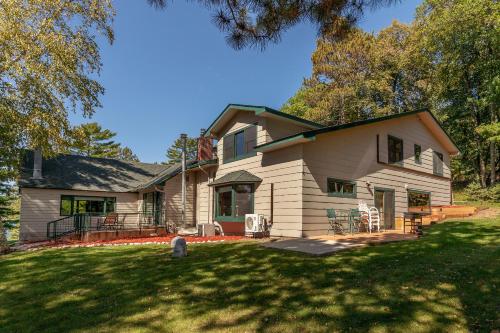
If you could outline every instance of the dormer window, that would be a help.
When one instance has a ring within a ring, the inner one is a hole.
[[[254,148],[256,144],[257,125],[251,125],[239,131],[234,132],[227,135],[223,137],[223,162],[226,163],[256,155]]]

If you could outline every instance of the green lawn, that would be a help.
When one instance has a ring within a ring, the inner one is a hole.
[[[173,260],[165,246],[131,246],[96,248],[80,248],[9,254],[0,258],[0,332],[120,332],[263,331],[326,332],[339,331],[382,332],[489,331],[500,326],[500,294],[500,219],[446,222],[426,230],[425,238],[418,240],[368,247],[324,257],[314,257],[262,248],[253,242],[189,246],[189,258]]]

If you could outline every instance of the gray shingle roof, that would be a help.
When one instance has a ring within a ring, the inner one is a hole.
[[[217,179],[208,185],[213,186],[215,186],[227,184],[242,183],[255,183],[260,182],[263,180],[262,179],[244,170],[240,170],[232,172],[231,172]]]
[[[48,159],[44,158],[42,165],[42,173],[43,179],[38,180],[32,179],[33,165],[33,151],[28,151],[25,155],[18,182],[19,187],[28,187],[54,189],[71,189],[76,190],[99,191],[125,192],[136,191],[137,187],[147,182],[157,175],[170,168],[168,165],[144,163],[114,159],[88,157],[76,155],[60,155]]]

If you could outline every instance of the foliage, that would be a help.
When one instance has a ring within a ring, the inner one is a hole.
[[[123,160],[134,161],[138,162],[139,160],[139,158],[133,152],[129,147],[120,147],[119,150],[119,154],[118,158]]]
[[[265,248],[258,243],[252,242],[189,245],[189,256],[180,260],[171,257],[165,245],[152,245],[57,249],[8,254],[0,259],[0,330],[7,332],[316,332],[488,332],[498,327],[498,295],[500,268],[498,261],[500,254],[500,219],[486,220],[463,220],[438,224],[430,227],[421,239],[360,248],[324,257],[313,257],[289,251],[284,252]]]
[[[362,15],[366,11],[383,5],[387,5],[397,2],[393,0],[359,0],[355,1],[335,0],[323,0],[319,1],[307,0],[272,1],[254,0],[233,0],[229,1],[209,0],[199,0],[200,4],[215,12],[213,20],[217,27],[226,34],[226,42],[235,49],[240,49],[247,46],[254,46],[263,48],[269,43],[276,43],[280,41],[283,32],[302,22],[307,21],[317,25],[320,34],[326,31],[332,26],[337,26],[337,32],[341,33],[354,24]],[[166,7],[167,0],[146,0],[152,5],[158,8]]]
[[[413,42],[417,51],[416,58],[420,61],[428,64],[428,77],[432,90],[433,110],[444,123],[446,128],[458,144],[462,151],[461,162],[474,169],[482,187],[487,185],[487,160],[490,159],[491,182],[495,180],[496,163],[495,156],[490,156],[490,151],[496,151],[495,143],[480,135],[488,125],[496,122],[498,118],[498,91],[495,87],[498,79],[500,67],[500,45],[499,41],[500,31],[500,3],[488,0],[427,0],[418,8],[414,28]]]
[[[15,220],[12,218],[18,213],[13,208],[13,203],[16,198],[11,191],[12,187],[8,184],[0,182],[0,253],[4,252],[8,249],[8,245],[6,235],[6,228],[10,228],[14,226]]]
[[[70,130],[67,112],[80,110],[85,116],[89,116],[100,106],[99,97],[105,90],[93,77],[100,72],[101,60],[96,39],[99,34],[103,36],[110,42],[114,41],[111,23],[114,14],[110,0],[35,0],[31,1],[17,0],[1,0],[0,8],[0,138],[13,144],[12,148],[17,150],[12,156],[18,156],[19,150],[24,147],[41,148],[46,156],[66,146],[66,137]],[[2,163],[9,158],[2,149],[1,154]],[[12,168],[13,164],[9,160],[8,165]]]
[[[180,137],[174,141],[174,143],[168,149],[166,153],[167,160],[166,164],[173,164],[181,161],[182,151],[182,143]],[[195,138],[188,137],[186,141],[186,161],[193,160],[197,160],[197,151],[198,147],[197,143],[197,139]]]
[[[114,158],[119,156],[120,152],[120,144],[110,140],[117,135],[108,129],[102,129],[102,126],[95,122],[89,123],[78,125],[72,130],[71,139],[69,143],[69,148],[72,153],[85,156],[94,157],[99,157]]]
[[[421,78],[420,73],[408,53],[407,40],[411,31],[410,27],[395,21],[391,26],[383,30],[377,36],[352,28],[345,38],[339,39],[336,31],[330,31],[318,39],[317,47],[312,56],[313,72],[311,78],[307,79],[301,89],[283,106],[283,111],[287,112],[329,125],[341,124],[358,120],[423,108],[427,104],[426,86]]]
[[[472,182],[465,188],[464,192],[468,201],[481,201],[500,202],[500,184],[496,184],[487,188],[482,188],[478,182]]]
[[[312,56],[313,68],[312,76],[305,80],[303,87],[284,105],[283,110],[325,124],[332,125],[389,114],[422,109],[428,109],[434,113],[457,144],[462,153],[458,161],[452,162],[453,179],[467,182],[479,180],[482,187],[496,182],[500,165],[499,141],[500,135],[498,104],[500,100],[500,49],[500,3],[488,0],[425,0],[418,9],[415,21],[410,26],[395,22],[375,36],[354,28],[341,40],[335,31],[329,31],[318,39],[317,47]]]

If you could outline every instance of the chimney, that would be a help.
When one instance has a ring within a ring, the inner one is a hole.
[[[198,152],[197,156],[199,161],[209,160],[213,159],[212,137],[210,136],[204,136],[206,130],[202,128],[200,131],[200,136],[198,140]]]
[[[33,179],[42,179],[42,154],[41,149],[38,148],[34,150],[34,154],[33,161],[34,161],[33,168]]]

